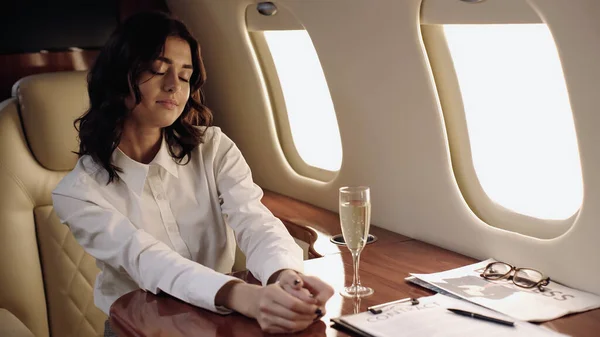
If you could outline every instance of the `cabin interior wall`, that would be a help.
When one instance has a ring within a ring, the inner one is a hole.
[[[238,145],[252,169],[255,181],[263,187],[337,212],[337,189],[342,185],[364,184],[372,187],[372,224],[480,259],[491,257],[522,266],[531,266],[543,271],[559,282],[600,294],[600,265],[589,263],[600,251],[594,240],[600,235],[600,227],[596,226],[600,193],[600,178],[593,175],[600,165],[599,154],[594,150],[600,136],[594,129],[600,122],[592,88],[600,87],[600,66],[595,62],[600,54],[600,44],[593,43],[600,25],[594,16],[598,9],[595,0],[513,0],[504,2],[509,5],[529,5],[552,30],[560,54],[574,114],[582,164],[585,194],[579,216],[566,234],[552,240],[542,240],[489,226],[474,215],[460,193],[452,170],[446,133],[433,79],[420,35],[421,0],[380,0],[376,2],[357,0],[336,0],[320,1],[282,0],[275,3],[292,12],[307,30],[318,53],[334,104],[342,138],[343,164],[334,180],[323,182],[300,176],[288,164],[279,144],[270,102],[257,58],[246,29],[245,12],[247,7],[257,5],[253,0],[202,0],[194,2],[167,0],[168,8],[186,22],[201,42],[208,73],[206,94],[216,122]]]

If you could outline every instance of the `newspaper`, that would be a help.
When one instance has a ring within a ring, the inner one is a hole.
[[[506,279],[493,281],[487,280],[480,276],[486,266],[495,260],[489,259],[478,263],[442,272],[429,274],[410,274],[417,279],[412,280],[408,276],[407,281],[421,285],[434,291],[438,288],[445,292],[520,320],[534,322],[542,322],[558,318],[568,314],[590,310],[600,307],[600,296],[567,287],[553,281],[541,291],[537,288],[527,289],[516,286],[511,281]]]

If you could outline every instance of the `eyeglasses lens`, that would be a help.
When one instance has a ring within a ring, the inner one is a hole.
[[[517,285],[527,288],[531,288],[535,286],[542,280],[543,276],[540,272],[530,269],[519,269],[515,274],[513,278],[513,282]]]
[[[504,263],[498,262],[496,262],[491,264],[487,267],[483,273],[483,277],[490,279],[497,279],[501,278],[511,271],[512,267],[509,265]]]

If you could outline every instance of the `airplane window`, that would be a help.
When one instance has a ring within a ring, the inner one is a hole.
[[[473,166],[482,188],[492,201],[512,211],[535,218],[554,220],[566,219],[574,215],[582,204],[583,186],[578,148],[574,123],[567,90],[558,53],[552,36],[546,24],[507,24],[503,25],[444,25],[443,30],[456,75],[463,105]]]
[[[279,31],[264,31],[263,33],[274,64],[285,103],[293,144],[302,160],[310,166],[327,171],[337,171],[341,168],[342,156],[341,140],[335,112],[325,77],[316,52],[309,35],[305,30],[283,30]]]

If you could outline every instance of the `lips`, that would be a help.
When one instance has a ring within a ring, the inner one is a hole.
[[[174,100],[170,99],[163,99],[165,100],[161,100],[155,101],[159,104],[163,106],[168,109],[174,109],[178,106],[178,102]]]

